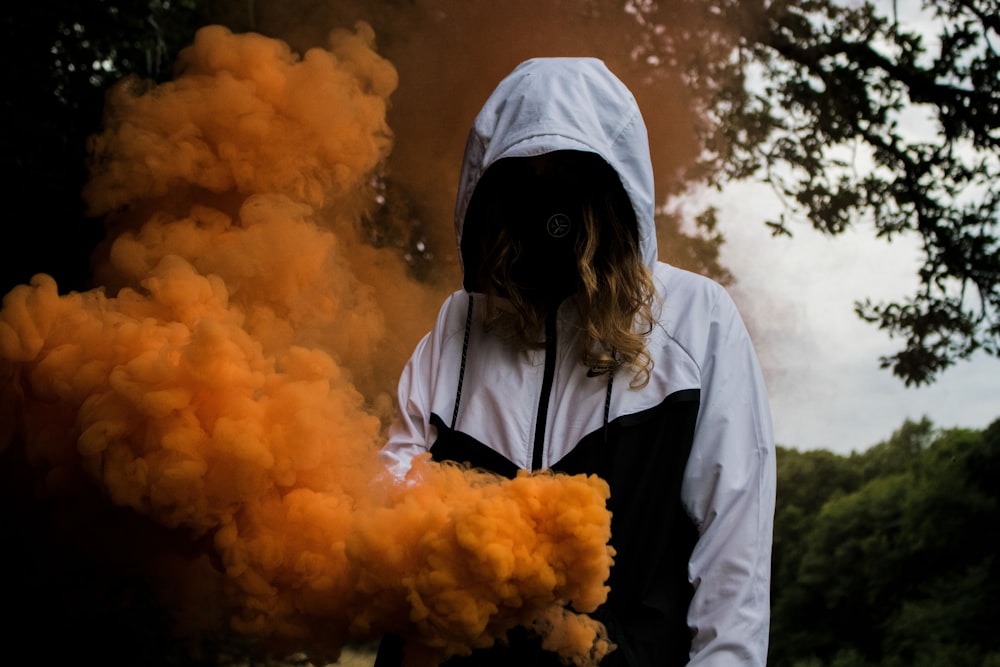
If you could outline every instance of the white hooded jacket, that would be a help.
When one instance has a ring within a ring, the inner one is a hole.
[[[596,613],[619,647],[603,664],[728,666],[765,664],[768,644],[770,563],[775,484],[774,445],[765,388],[753,347],[733,302],[720,284],[657,261],[653,177],[645,125],[632,94],[599,60],[586,58],[541,58],[524,62],[499,84],[478,115],[469,136],[456,203],[456,230],[460,245],[472,194],[486,170],[500,158],[532,156],[565,149],[597,153],[616,170],[635,211],[641,256],[653,274],[657,297],[648,348],[654,364],[648,385],[631,389],[629,369],[619,369],[613,378],[588,373],[579,356],[573,306],[564,302],[548,332],[546,349],[524,353],[483,328],[479,315],[483,299],[462,289],[445,301],[432,331],[419,343],[399,379],[399,416],[382,454],[392,471],[404,475],[413,457],[430,450],[435,458],[465,461],[511,475],[518,469],[549,469],[600,474],[611,484],[612,538],[616,551],[609,602]]]

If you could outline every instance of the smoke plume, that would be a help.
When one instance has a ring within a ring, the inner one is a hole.
[[[399,251],[373,243],[365,222],[376,206],[378,174],[394,144],[385,114],[398,82],[396,67],[375,52],[373,30],[361,23],[353,31],[335,30],[324,45],[298,54],[284,41],[208,25],[179,57],[175,79],[159,86],[129,79],[109,92],[104,128],[91,142],[92,176],[84,194],[91,214],[107,219],[108,239],[96,257],[94,290],[61,294],[54,279],[42,274],[6,294],[0,316],[0,445],[4,450],[4,482],[47,510],[9,511],[23,530],[31,518],[46,522],[46,541],[15,545],[29,556],[38,548],[40,570],[60,555],[87,560],[86,568],[41,574],[53,588],[64,585],[128,608],[136,602],[121,585],[97,590],[101,576],[147,582],[155,607],[166,609],[174,637],[196,647],[208,637],[236,637],[261,653],[301,651],[332,660],[347,643],[372,641],[387,633],[409,637],[409,664],[422,665],[494,643],[515,625],[531,627],[570,664],[593,665],[610,650],[603,628],[584,614],[603,603],[612,556],[606,484],[595,477],[524,474],[512,480],[420,459],[402,483],[386,474],[376,456],[393,409],[392,387],[406,357],[437,311],[442,288],[416,281]]]

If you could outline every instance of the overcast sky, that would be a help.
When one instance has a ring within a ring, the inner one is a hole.
[[[719,207],[720,228],[726,238],[721,259],[738,280],[731,289],[751,329],[766,374],[778,444],[798,449],[827,449],[843,454],[864,450],[891,436],[907,418],[917,420],[926,415],[939,427],[983,428],[1000,416],[1000,359],[983,355],[949,368],[933,385],[909,389],[888,370],[879,369],[878,357],[897,351],[901,344],[873,325],[861,321],[853,312],[853,302],[869,297],[876,302],[908,296],[917,283],[918,251],[913,239],[899,239],[888,245],[860,223],[840,237],[831,238],[814,231],[806,224],[790,225],[795,237],[773,237],[763,221],[778,210],[778,202],[764,185],[741,184],[711,198]]]

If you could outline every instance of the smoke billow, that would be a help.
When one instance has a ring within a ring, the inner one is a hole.
[[[403,483],[386,474],[376,456],[392,411],[391,389],[404,360],[437,311],[441,295],[413,279],[398,252],[369,243],[362,220],[373,210],[375,174],[393,147],[385,110],[398,81],[395,66],[374,52],[372,28],[360,23],[354,31],[333,31],[326,46],[298,54],[279,40],[209,25],[180,56],[174,80],[158,86],[128,80],[109,92],[104,130],[91,141],[92,175],[84,194],[91,213],[107,218],[109,238],[97,256],[93,291],[60,294],[54,279],[42,274],[6,294],[0,316],[0,443],[6,462],[18,461],[26,474],[8,473],[34,502],[61,508],[45,517],[60,536],[44,546],[92,559],[100,572],[147,580],[177,637],[194,642],[213,633],[239,637],[262,652],[301,651],[334,658],[343,646],[393,633],[410,637],[410,664],[427,664],[501,640],[514,625],[531,627],[570,664],[593,665],[611,649],[601,626],[585,615],[605,600],[612,555],[606,484],[597,478],[525,473],[512,480],[420,459]]]

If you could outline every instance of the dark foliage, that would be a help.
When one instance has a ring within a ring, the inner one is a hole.
[[[926,419],[918,423],[908,422],[891,438],[862,453],[844,457],[825,452],[778,451],[779,492],[775,531],[771,665],[777,667],[810,666],[987,665],[1000,660],[1000,642],[991,628],[1000,593],[996,577],[999,540],[994,527],[1000,519],[1000,420],[984,431],[960,430],[935,431]]]
[[[177,51],[189,43],[201,20],[194,0],[89,0],[85,2],[12,2],[5,10],[3,20],[2,74],[5,93],[0,120],[5,135],[2,162],[7,213],[3,222],[6,242],[0,245],[0,289],[4,294],[15,285],[27,283],[35,273],[49,273],[65,291],[88,288],[90,252],[104,236],[103,222],[85,217],[80,192],[86,180],[86,138],[99,129],[105,92],[111,84],[127,74],[155,80],[168,79]]]

